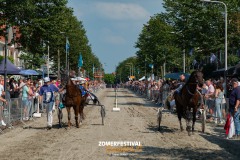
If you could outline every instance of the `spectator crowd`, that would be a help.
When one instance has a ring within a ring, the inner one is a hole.
[[[51,111],[54,112],[57,107],[59,107],[59,104],[61,100],[60,97],[61,88],[63,88],[62,84],[60,79],[51,79],[48,77],[43,78],[45,79],[36,79],[34,80],[30,78],[21,78],[17,80],[13,78],[6,79],[6,91],[4,91],[4,77],[0,75],[0,126],[6,126],[6,122],[4,122],[3,112],[3,110],[10,106],[3,104],[15,100],[20,100],[18,105],[22,107],[22,113],[21,117],[23,121],[27,121],[34,115],[30,115],[34,112],[30,111],[33,107],[31,106],[37,106],[35,105],[39,104],[40,111],[41,113],[46,112]],[[99,89],[105,87],[104,83],[100,81],[94,80],[95,81],[88,80],[90,81],[86,81],[85,88],[89,90],[91,92],[95,92]],[[53,108],[49,109],[48,105],[44,105],[45,96],[44,91],[44,86],[52,86],[50,87],[55,89],[50,89],[53,93],[53,97],[51,97],[52,107]],[[48,127],[52,125],[51,124],[48,119]],[[51,116],[47,118],[51,120]]]
[[[206,112],[207,110],[207,122],[211,123],[215,123],[217,125],[225,125],[225,129],[230,126],[229,119],[228,115],[230,114],[233,118],[235,129],[235,137],[240,136],[240,124],[239,119],[240,109],[239,104],[240,106],[240,85],[239,80],[235,78],[226,80],[230,83],[226,84],[223,78],[221,77],[218,79],[209,79],[205,80],[202,88],[198,88],[203,97],[205,106],[207,107]],[[180,75],[179,80],[172,80],[168,79],[168,80],[161,79],[157,80],[153,80],[129,81],[124,85],[128,87],[137,93],[146,97],[147,99],[152,101],[158,105],[170,109],[173,113],[175,105],[175,101],[173,97],[174,92],[179,92],[179,88],[181,89],[182,84],[182,80],[187,81],[181,77],[185,75]],[[197,119],[201,117],[201,113],[199,110]]]

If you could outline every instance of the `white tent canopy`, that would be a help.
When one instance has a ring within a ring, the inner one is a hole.
[[[145,76],[143,76],[143,77],[138,80],[140,81],[145,80]]]
[[[86,79],[82,77],[74,77],[76,78],[71,78],[71,80],[78,81],[86,81]]]

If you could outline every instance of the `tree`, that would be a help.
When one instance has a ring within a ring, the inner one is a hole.
[[[2,10],[2,15],[0,21],[1,26],[5,24],[20,27],[21,38],[17,40],[24,47],[21,49],[30,55],[21,56],[22,59],[27,59],[31,62],[41,62],[33,64],[40,68],[41,63],[44,63],[43,58],[44,54],[46,56],[48,52],[47,48],[50,47],[49,54],[49,59],[54,62],[53,67],[55,71],[57,70],[58,52],[60,52],[60,56],[61,66],[65,66],[66,59],[65,46],[67,36],[71,44],[69,54],[70,69],[77,70],[78,56],[79,58],[80,53],[83,53],[84,65],[84,69],[91,70],[92,66],[89,65],[94,63],[98,65],[100,64],[99,59],[92,53],[91,46],[88,41],[84,27],[81,22],[73,15],[73,10],[67,7],[67,0],[22,0],[21,1],[15,0],[3,0],[0,5]],[[0,35],[3,35],[3,32],[0,32]],[[64,35],[60,33],[64,31]]]
[[[103,79],[106,84],[114,84],[115,80],[115,75],[111,74],[105,74],[104,77],[104,79]]]
[[[180,65],[177,57],[179,57],[178,54],[180,51],[176,46],[175,48],[173,41],[174,41],[172,32],[173,30],[172,26],[171,26],[167,23],[166,18],[164,14],[157,14],[151,18],[143,28],[136,43],[135,47],[139,49],[136,54],[137,54],[138,60],[138,66],[140,66],[140,70],[142,71],[146,70],[146,72],[150,72],[151,68],[147,66],[149,66],[149,64],[153,64],[155,69],[154,71],[155,75],[158,75],[161,65],[166,62],[168,63],[168,69],[169,69],[174,66],[178,66]]]

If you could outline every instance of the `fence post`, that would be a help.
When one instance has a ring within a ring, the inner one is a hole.
[[[120,111],[120,108],[117,107],[117,86],[115,86],[115,108],[114,106],[113,111]]]

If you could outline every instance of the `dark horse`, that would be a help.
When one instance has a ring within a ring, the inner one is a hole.
[[[198,105],[199,100],[201,96],[197,90],[197,86],[202,87],[203,83],[203,73],[200,71],[193,71],[188,80],[184,86],[183,87],[180,93],[175,93],[174,95],[176,106],[177,113],[180,125],[181,132],[182,130],[183,132],[183,128],[181,120],[182,117],[186,119],[186,126],[187,124],[186,130],[188,131],[188,135],[190,135],[190,132],[191,128],[190,123],[191,119],[193,120],[192,123],[192,132],[194,132],[194,127],[196,119],[196,113],[199,106]]]
[[[80,121],[81,123],[84,118],[84,114],[83,111],[85,103],[86,97],[87,95],[83,97],[82,98],[82,94],[79,88],[74,84],[70,78],[69,77],[68,82],[66,85],[66,94],[63,102],[66,107],[68,114],[68,127],[72,126],[71,125],[70,118],[71,120],[71,115],[70,111],[71,107],[73,107],[75,116],[76,126],[78,129],[79,127],[78,114],[80,114]]]

